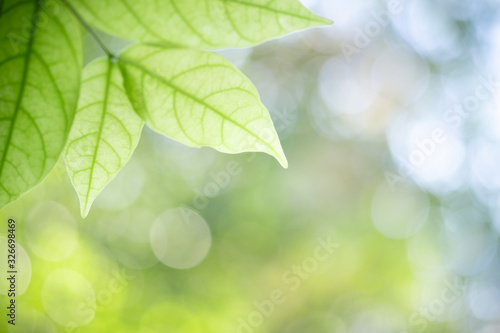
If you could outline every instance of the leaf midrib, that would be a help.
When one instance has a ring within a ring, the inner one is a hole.
[[[87,191],[85,198],[84,214],[87,212],[89,196],[90,191],[92,183],[93,172],[95,167],[98,152],[104,124],[104,120],[106,113],[106,111],[108,100],[110,83],[112,70],[112,65],[108,58],[107,65],[107,70],[105,87],[103,104],[102,105],[102,112],[100,120],[99,128],[97,136],[96,144],[90,169],[89,179]]]
[[[248,133],[259,141],[263,143],[273,152],[281,159],[281,154],[276,151],[269,143],[263,140],[257,135],[240,124],[222,113],[209,104],[206,103],[195,96],[184,90],[175,85],[169,81],[153,73],[148,69],[132,60],[127,59],[123,57],[119,57],[119,61],[124,63],[129,64],[139,69],[163,83],[173,89],[211,110],[224,119],[232,123]]]
[[[23,71],[23,75],[20,83],[21,85],[15,107],[14,112],[12,119],[11,125],[8,132],[4,151],[2,157],[0,161],[0,180],[3,173],[6,157],[7,156],[15,125],[18,118],[19,112],[24,94],[28,73],[34,41],[35,35],[37,28],[38,18],[40,10],[40,2],[36,0],[35,4],[35,8],[32,16],[30,34],[29,40],[26,51],[24,61],[25,65]],[[42,172],[43,175],[43,169]]]

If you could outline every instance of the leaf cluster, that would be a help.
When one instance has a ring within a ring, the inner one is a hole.
[[[0,0],[0,208],[14,200],[40,182],[54,166],[62,152],[73,185],[80,199],[82,216],[86,216],[95,198],[129,160],[138,143],[144,124],[158,132],[191,147],[209,146],[224,153],[263,152],[272,155],[286,168],[287,162],[269,114],[261,102],[257,91],[251,82],[225,58],[208,50],[255,45],[269,39],[310,27],[329,24],[328,20],[312,14],[296,0],[104,0]],[[93,61],[82,69],[82,45],[81,26],[94,36],[107,55]],[[114,55],[99,38],[94,29],[132,41],[133,45]]]

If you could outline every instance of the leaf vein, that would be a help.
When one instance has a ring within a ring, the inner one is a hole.
[[[7,136],[7,138],[3,152],[0,162],[0,180],[4,169],[4,164],[9,148],[10,142],[12,138],[14,128],[21,106],[21,101],[24,95],[24,89],[28,74],[28,71],[31,59],[30,54],[33,48],[33,46],[36,28],[36,24],[38,20],[39,2],[37,1],[34,9],[29,41],[26,54],[24,60],[24,65],[21,83],[21,87],[19,91],[16,105],[9,130]]]
[[[101,164],[97,160],[97,156],[102,133],[103,127],[106,111],[107,104],[109,91],[109,84],[111,80],[111,73],[112,71],[111,64],[108,60],[107,65],[108,65],[107,72],[105,88],[104,95],[104,99],[101,117],[100,120],[99,129],[97,135],[98,135],[95,149],[94,150],[94,154],[93,159],[91,165],[91,169],[89,177],[88,189],[85,198],[85,210],[87,210],[88,203],[92,180],[95,164]]]
[[[141,70],[145,73],[154,78],[165,85],[187,97],[201,105],[206,107],[222,118],[226,118],[230,122],[241,129],[249,134],[254,137],[265,145],[273,152],[278,156],[280,155],[272,146],[257,135],[253,132],[246,128],[236,121],[229,118],[211,105],[206,103],[195,96],[184,90],[175,85],[166,79],[152,72],[147,68],[131,60],[122,57],[120,60]]]

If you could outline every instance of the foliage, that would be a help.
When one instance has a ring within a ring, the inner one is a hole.
[[[138,143],[143,123],[160,133],[192,147],[210,146],[225,153],[264,152],[273,156],[286,168],[287,162],[269,114],[262,104],[253,84],[229,62],[217,54],[202,50],[249,46],[298,30],[331,23],[325,19],[311,13],[295,0],[255,0],[113,1],[91,0],[57,1],[53,0],[0,0],[0,207],[4,206],[35,186],[47,175],[63,151],[68,173],[80,199],[82,216],[86,216],[94,199],[128,161]],[[97,40],[108,56],[91,62],[81,73],[82,53],[82,38],[78,21]],[[118,54],[111,53],[94,32],[94,28],[138,43]]]

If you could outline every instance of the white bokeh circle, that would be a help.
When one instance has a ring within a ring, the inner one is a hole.
[[[50,261],[61,261],[70,257],[76,248],[78,243],[78,234],[76,221],[71,213],[63,206],[57,202],[49,201],[41,203],[31,210],[26,219],[24,231],[27,243],[31,251],[41,258]]]
[[[197,265],[205,258],[209,251],[211,244],[211,235],[210,230],[206,222],[198,213],[186,208],[175,208],[164,212],[157,217],[152,226],[150,232],[150,240],[151,246],[156,257],[167,266],[178,269],[185,269],[193,267]]]
[[[51,319],[59,324],[69,328],[81,326],[87,324],[93,320],[96,310],[96,298],[94,290],[88,280],[76,271],[68,269],[57,269],[50,274],[44,282],[41,294],[42,298],[42,303],[45,311]]]
[[[403,239],[412,236],[420,229],[427,219],[429,212],[429,201],[427,195],[415,186],[405,182],[401,182],[392,187],[385,183],[379,186],[374,195],[371,207],[372,220],[375,227],[380,233],[387,237],[395,239]]]
[[[29,285],[31,280],[32,272],[31,262],[29,257],[27,253],[23,247],[18,243],[16,243],[15,252],[15,266],[14,270],[16,271],[16,296],[20,296],[25,292]],[[7,267],[3,267],[5,265],[7,265],[8,255],[9,254],[8,249],[8,239],[5,237],[0,237],[0,253],[2,260],[2,272],[8,277],[10,273],[5,273],[10,270],[12,270]],[[0,280],[0,294],[7,295],[9,289],[10,283],[5,277]]]

